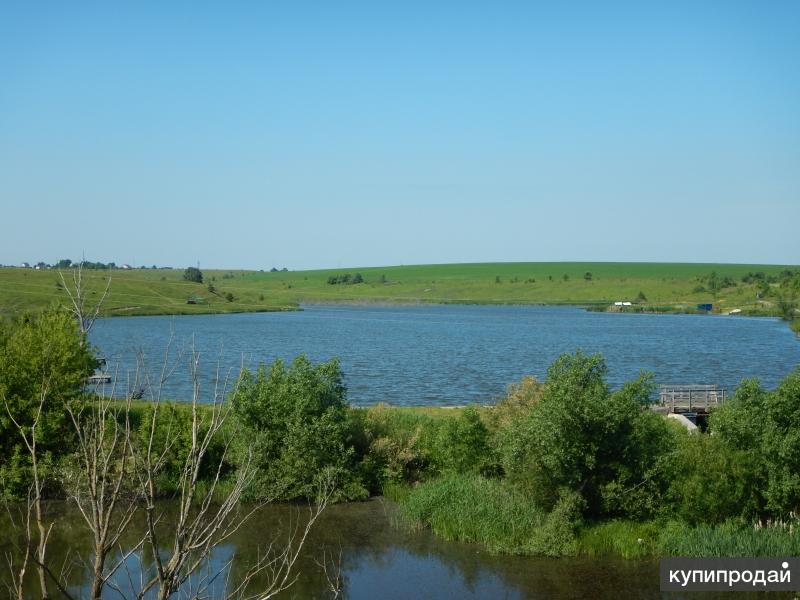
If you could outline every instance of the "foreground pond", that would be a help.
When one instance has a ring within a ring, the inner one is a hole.
[[[281,357],[290,359],[303,352],[316,361],[340,357],[352,403],[364,405],[383,401],[398,405],[453,405],[490,402],[502,395],[507,385],[528,374],[542,378],[549,364],[561,353],[580,350],[603,353],[609,367],[609,381],[613,387],[635,377],[643,369],[653,373],[658,383],[681,384],[716,383],[732,389],[744,378],[759,377],[767,387],[773,387],[800,362],[800,344],[788,327],[777,319],[694,315],[642,315],[587,312],[577,307],[487,306],[438,306],[386,307],[311,306],[300,312],[193,316],[112,318],[96,322],[90,339],[122,374],[134,368],[136,351],[143,351],[150,371],[157,372],[171,334],[174,348],[186,348],[193,342],[203,357],[202,377],[209,384],[218,358],[225,367],[254,366]],[[186,367],[181,367],[164,387],[167,397],[188,399],[191,389]]]
[[[355,599],[462,598],[591,598],[600,599],[669,597],[659,592],[658,561],[625,561],[620,559],[574,558],[553,559],[490,555],[480,545],[446,542],[436,538],[429,531],[413,531],[397,524],[397,509],[393,503],[378,499],[367,502],[331,506],[313,528],[298,564],[299,579],[281,598],[332,598],[327,577],[320,566],[327,559],[330,576],[339,568],[342,584],[342,597]],[[251,564],[272,539],[285,540],[288,522],[303,514],[297,507],[270,506],[263,509],[243,528],[215,552],[211,570],[217,570],[234,555],[238,565]],[[88,579],[82,561],[90,560],[89,541],[77,511],[59,504],[51,508],[57,519],[48,552],[54,565],[60,566],[68,554],[73,567],[69,579],[73,591],[84,596]],[[126,592],[139,579],[138,562],[130,559],[128,572],[119,571],[114,583]],[[10,531],[3,515],[0,549],[4,554],[9,550]],[[122,546],[140,538],[141,524],[135,522]],[[0,569],[0,587],[7,583],[8,569]],[[211,589],[219,594],[224,586],[224,577]],[[230,580],[233,584],[242,573],[234,567]],[[116,598],[121,596],[109,588],[104,597]],[[165,519],[170,515],[170,503],[164,503]]]

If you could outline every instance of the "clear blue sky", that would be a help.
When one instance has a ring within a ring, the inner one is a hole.
[[[1,3],[0,17],[0,263],[76,258],[153,265],[268,268],[302,268],[448,262],[570,260],[800,263],[800,2],[571,3],[367,2],[269,2]]]

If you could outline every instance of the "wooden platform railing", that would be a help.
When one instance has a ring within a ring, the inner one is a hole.
[[[726,389],[716,385],[661,385],[660,390],[660,404],[671,412],[688,412],[699,411],[706,412],[711,408],[717,407],[726,400]]]

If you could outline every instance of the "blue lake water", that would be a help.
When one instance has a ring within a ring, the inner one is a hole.
[[[800,340],[778,319],[691,315],[650,315],[588,312],[576,307],[434,305],[406,307],[307,306],[297,312],[191,316],[110,318],[96,322],[90,338],[122,383],[135,372],[137,352],[141,352],[152,382],[156,381],[170,336],[173,359],[182,348],[175,370],[162,388],[165,398],[189,398],[191,394],[188,349],[192,344],[199,353],[202,392],[208,400],[218,363],[222,371],[235,373],[242,364],[252,368],[280,357],[289,360],[304,352],[314,361],[340,358],[351,403],[362,405],[384,402],[399,405],[456,405],[492,402],[504,393],[506,386],[526,375],[545,376],[548,365],[563,352],[602,353],[608,365],[608,382],[615,388],[644,370],[653,373],[657,384],[720,384],[731,390],[744,378],[757,377],[770,389],[800,363]]]

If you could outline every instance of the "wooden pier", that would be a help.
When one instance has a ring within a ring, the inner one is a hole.
[[[91,385],[106,384],[111,383],[112,379],[111,375],[106,371],[107,361],[105,357],[99,357],[97,360],[97,368],[94,374],[90,376],[86,379],[86,384]]]
[[[660,392],[659,409],[670,414],[679,413],[709,413],[710,410],[719,406],[726,400],[726,389],[716,385],[661,385]]]

